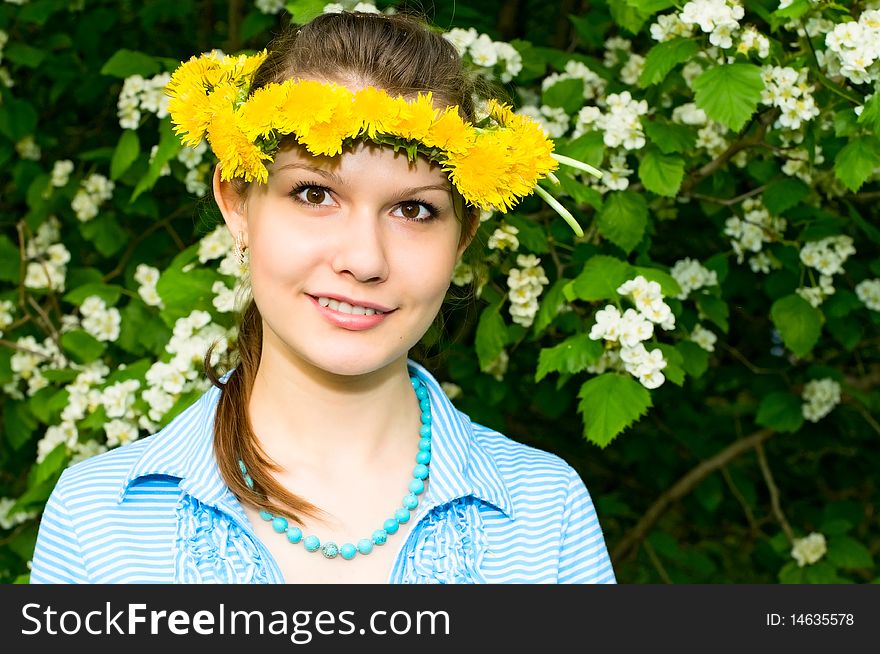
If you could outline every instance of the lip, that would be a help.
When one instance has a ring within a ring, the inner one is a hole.
[[[356,331],[366,330],[375,327],[381,323],[390,315],[391,311],[382,314],[366,315],[361,315],[349,314],[333,310],[329,306],[325,307],[319,304],[317,297],[307,294],[308,298],[325,319],[333,325],[347,330]],[[377,305],[359,305],[372,308],[376,308]],[[332,297],[336,300],[338,296],[320,296],[323,297]],[[384,309],[379,308],[380,311]]]

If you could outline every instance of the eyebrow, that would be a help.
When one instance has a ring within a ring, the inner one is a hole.
[[[309,165],[304,163],[295,162],[283,165],[277,168],[278,172],[289,169],[300,169],[315,173],[324,178],[344,186],[344,180],[338,175],[325,169]],[[404,199],[425,191],[434,190],[450,193],[452,192],[452,187],[450,183],[440,184],[417,186],[403,189],[395,195],[400,199]]]
[[[294,162],[277,167],[278,172],[288,169],[301,169],[315,173],[338,184],[342,184],[343,182],[342,178],[330,171],[303,163]]]

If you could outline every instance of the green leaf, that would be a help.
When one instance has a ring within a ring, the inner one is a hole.
[[[810,352],[818,340],[821,332],[822,320],[822,314],[804,299],[796,294],[791,294],[775,301],[771,308],[771,318],[774,324],[779,331],[786,346],[797,356],[802,357]]]
[[[478,323],[475,336],[475,348],[481,369],[485,370],[496,358],[500,354],[507,342],[507,327],[500,313],[500,309],[503,301],[499,301],[488,306],[482,311]]]
[[[552,107],[558,107],[563,109],[569,114],[575,114],[584,104],[584,81],[578,78],[573,79],[564,79],[553,84],[543,91],[542,98],[542,104]]]
[[[620,26],[634,35],[638,33],[651,14],[629,5],[625,0],[608,0],[608,6],[614,21]]]
[[[780,432],[796,432],[805,423],[801,408],[803,403],[803,399],[790,393],[778,392],[766,395],[759,405],[756,417],[756,423],[762,426],[768,427]]]
[[[0,133],[7,137],[11,142],[16,142],[25,137],[34,133],[37,123],[38,115],[32,104],[25,100],[17,99],[8,95],[3,95],[3,101],[0,105]]]
[[[835,157],[834,168],[835,175],[851,192],[856,192],[871,175],[876,168],[880,167],[880,140],[877,136],[860,135],[850,139],[848,144],[839,151]]]
[[[657,44],[649,50],[645,58],[644,66],[638,82],[641,88],[645,88],[663,81],[671,70],[677,66],[690,60],[698,52],[699,47],[695,40],[682,38],[677,38]]]
[[[849,352],[853,352],[861,341],[863,335],[863,329],[860,323],[851,319],[845,318],[829,318],[826,324],[826,328],[831,335],[836,340]]]
[[[596,255],[586,261],[579,275],[567,287],[566,297],[570,301],[577,299],[589,301],[617,299],[619,296],[616,289],[632,276],[632,268],[628,263],[607,255]]]
[[[560,187],[564,193],[574,199],[577,204],[587,204],[600,211],[603,205],[602,195],[598,190],[591,187],[563,172],[556,175],[560,182]]]
[[[584,434],[587,440],[603,448],[609,444],[613,438],[632,424],[652,406],[651,396],[647,389],[630,376],[614,373],[605,373],[587,381],[581,387],[578,394],[580,401],[578,408],[584,419]]]
[[[860,569],[873,568],[874,564],[870,551],[862,543],[848,536],[836,536],[829,539],[827,547],[827,559],[839,568],[850,569]]]
[[[650,353],[655,348],[660,350],[668,364],[661,371],[664,376],[671,382],[679,386],[683,385],[685,373],[683,367],[684,359],[680,352],[672,345],[663,343],[654,344],[646,343],[645,346]]]
[[[709,352],[708,352],[692,341],[680,341],[675,345],[682,356],[682,367],[688,375],[693,378],[697,378],[703,375],[708,368]]]
[[[290,0],[285,6],[287,11],[291,16],[291,23],[302,24],[308,22],[322,13],[325,4],[324,0]]]
[[[696,142],[696,132],[693,128],[658,118],[653,120],[643,120],[643,126],[648,139],[658,147],[664,154],[677,153],[684,153],[692,151]]]
[[[806,583],[806,574],[805,569],[798,566],[796,562],[790,561],[779,571],[779,581],[783,584],[801,584]]]
[[[837,573],[834,567],[826,561],[821,561],[804,567],[804,582],[811,584],[838,584],[844,581]]]
[[[61,339],[61,344],[64,350],[72,354],[77,359],[79,363],[89,363],[100,357],[106,349],[106,344],[98,340],[83,330],[72,330],[62,334]]]
[[[44,458],[45,459],[30,470],[29,477],[29,486],[36,486],[51,478],[53,478],[60,474],[66,466],[68,461],[68,448],[64,443],[60,443]]]
[[[607,197],[602,208],[597,217],[597,225],[600,233],[627,253],[631,252],[642,239],[647,224],[648,212],[646,198],[641,194],[630,191],[611,192]]]
[[[12,42],[7,45],[2,54],[5,59],[24,67],[31,68],[37,68],[43,61],[47,55],[45,51],[20,42]]]
[[[124,49],[120,49],[112,55],[110,59],[104,64],[100,71],[101,74],[118,77],[123,79],[136,75],[140,75],[144,77],[151,77],[160,72],[160,67],[154,57],[141,52]]]
[[[63,300],[72,304],[79,306],[87,298],[91,296],[96,296],[102,299],[108,307],[116,305],[124,288],[120,286],[101,283],[89,283],[81,286],[68,292],[63,296]]]
[[[736,131],[742,128],[755,111],[759,103],[764,85],[761,76],[761,69],[753,64],[735,63],[712,67],[706,70],[693,81],[696,105],[705,111],[708,117]]]
[[[102,211],[96,218],[88,222],[79,224],[80,232],[84,238],[94,244],[99,253],[106,257],[111,257],[122,249],[129,240],[129,235],[119,224],[113,211]]]
[[[506,222],[515,227],[519,230],[517,237],[521,245],[530,252],[539,255],[549,252],[549,247],[547,239],[547,234],[544,228],[533,220],[524,217],[518,214],[512,213],[505,217]]]
[[[221,279],[219,274],[212,269],[196,269],[184,271],[175,267],[171,267],[162,273],[157,283],[157,292],[163,301],[165,305],[161,312],[162,317],[168,324],[172,324],[177,319],[188,315],[194,310],[198,309],[211,312],[215,310],[212,301],[213,296],[212,287],[215,282]]]
[[[6,235],[0,235],[0,281],[7,281],[16,284],[20,281],[20,251]]]
[[[120,311],[122,319],[119,337],[116,342],[118,346],[135,355],[140,355],[148,352],[161,353],[171,337],[173,331],[139,299],[132,298],[126,306]],[[128,370],[133,366],[129,365]]]
[[[17,17],[19,21],[37,24],[42,26],[52,14],[65,8],[70,7],[68,3],[55,0],[33,0],[17,9]]]
[[[643,276],[647,281],[654,281],[660,284],[662,294],[666,297],[675,297],[681,293],[681,288],[677,281],[668,273],[660,269],[641,266],[632,266],[635,273]]]
[[[804,182],[797,178],[787,176],[781,179],[774,180],[767,185],[762,196],[762,202],[772,215],[779,215],[798,204],[809,195],[810,189]]]
[[[542,333],[558,314],[558,310],[565,300],[563,290],[568,280],[561,278],[555,281],[548,291],[543,294],[533,325],[533,332],[536,336]]]
[[[124,131],[118,142],[111,161],[111,179],[116,180],[126,172],[131,165],[137,158],[140,152],[140,145],[137,132],[129,129]]]
[[[551,372],[558,372],[573,374],[580,372],[596,362],[604,350],[604,343],[590,339],[587,333],[580,333],[565,339],[562,343],[550,348],[544,348],[540,351],[538,366],[534,380],[538,382]]]
[[[182,146],[172,127],[170,117],[165,117],[160,122],[160,135],[158,147],[147,173],[137,184],[129,201],[133,203],[140,194],[152,188],[159,178],[163,168],[180,150]]]
[[[3,404],[3,425],[7,440],[13,449],[17,450],[30,440],[31,436],[38,424],[37,420],[31,413],[26,403],[7,398]]]
[[[838,288],[835,293],[825,300],[822,306],[824,315],[828,318],[842,318],[847,316],[855,310],[859,310],[864,306],[855,293],[846,289]]]
[[[857,124],[860,124],[876,133],[880,132],[880,94],[875,93],[864,105],[862,113],[857,117]]]
[[[863,218],[859,212],[853,207],[851,203],[847,202],[846,203],[849,215],[853,221],[868,237],[872,241],[876,243],[880,243],[880,229],[878,229]]]
[[[694,298],[701,318],[704,317],[712,322],[720,328],[724,333],[728,333],[728,325],[729,307],[723,300],[713,295],[705,293],[698,293]]]
[[[605,146],[603,134],[597,131],[589,131],[582,135],[567,142],[563,142],[558,148],[558,153],[597,167],[601,166],[604,159],[606,146]],[[561,170],[574,170],[570,168],[564,168]]]
[[[791,4],[784,8],[778,9],[771,14],[775,18],[782,19],[786,22],[789,20],[795,20],[801,17],[810,10],[812,6],[810,0],[794,0]]]
[[[694,496],[703,508],[710,513],[714,513],[722,503],[724,494],[720,474],[713,474],[708,476],[694,488]]]
[[[661,196],[674,197],[680,188],[684,175],[685,163],[683,159],[677,155],[661,153],[659,149],[654,147],[648,147],[639,165],[638,174],[646,189]]]

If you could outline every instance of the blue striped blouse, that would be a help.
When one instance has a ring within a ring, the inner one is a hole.
[[[284,578],[268,549],[256,536],[240,503],[222,480],[212,449],[213,418],[220,390],[214,386],[157,434],[78,463],[64,472],[45,507],[32,564],[31,583],[284,583]],[[557,456],[523,445],[471,420],[455,408],[433,376],[422,365],[408,359],[409,374],[420,376],[429,390],[433,419],[431,482],[414,517],[413,529],[399,546],[388,583],[616,583],[614,574],[591,498],[578,474]]]

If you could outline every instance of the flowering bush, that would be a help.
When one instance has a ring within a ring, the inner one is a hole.
[[[455,268],[450,300],[413,355],[435,372],[452,400],[475,420],[564,457],[581,472],[592,491],[620,581],[840,582],[876,580],[876,515],[880,392],[880,232],[874,207],[880,194],[880,2],[818,3],[807,0],[597,0],[587,16],[556,16],[543,2],[507,3],[500,19],[479,3],[449,3],[434,18],[471,68],[485,77],[556,140],[556,152],[602,168],[601,179],[564,168],[546,186],[586,229],[580,237],[536,196],[503,215],[484,210],[475,244]],[[87,457],[156,432],[208,388],[200,362],[212,342],[218,363],[236,341],[234,313],[247,298],[243,264],[233,255],[233,241],[206,196],[214,159],[204,144],[182,148],[172,130],[162,89],[178,63],[203,49],[256,50],[284,22],[327,10],[395,11],[391,4],[256,0],[217,28],[199,18],[202,4],[37,0],[0,4],[0,166],[3,182],[0,240],[0,581],[26,580],[40,511],[63,469]],[[226,3],[216,0],[216,16],[228,16]]]

